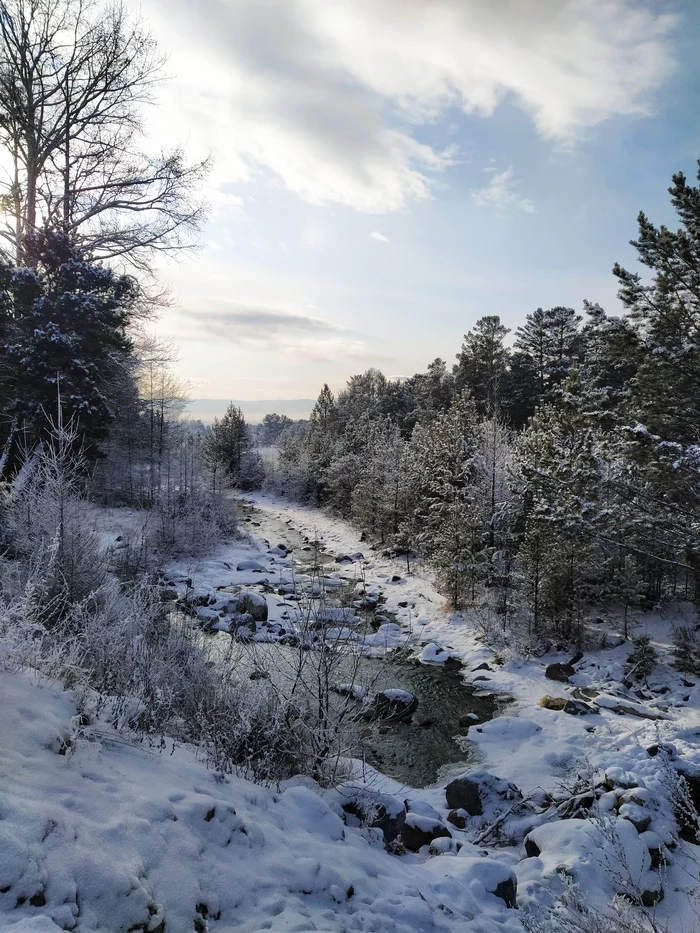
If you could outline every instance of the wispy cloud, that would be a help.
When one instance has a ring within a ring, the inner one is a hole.
[[[520,195],[516,189],[517,184],[512,166],[499,171],[494,167],[489,167],[483,170],[490,176],[487,186],[470,190],[472,198],[479,207],[492,208],[504,212],[517,210],[529,213],[534,212],[534,206],[531,200]]]
[[[222,303],[224,307],[205,309],[195,309],[188,313],[188,319],[195,331],[199,332],[206,331],[209,335],[232,340],[250,339],[257,341],[267,341],[292,334],[335,334],[343,330],[340,326],[323,319],[287,310],[272,308]]]
[[[209,0],[203,5],[187,0],[139,0],[145,13],[160,16],[167,43],[174,48],[170,66],[181,76],[170,90],[169,108],[163,114],[163,133],[181,133],[184,124],[192,137],[215,152],[217,186],[266,174],[312,204],[342,203],[367,212],[390,211],[429,197],[437,174],[454,165],[455,153],[440,136],[417,132],[417,126],[455,111],[489,117],[505,99],[529,114],[542,138],[569,144],[609,118],[646,115],[653,110],[655,93],[674,66],[669,34],[676,20],[657,6],[633,0],[367,0]]]
[[[385,243],[390,243],[390,239],[384,235],[377,231],[374,231],[369,234],[370,238],[378,242]]]

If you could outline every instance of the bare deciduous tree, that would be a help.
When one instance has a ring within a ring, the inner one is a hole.
[[[107,6],[95,0],[0,0],[0,143],[2,147],[0,195],[6,219],[0,228],[1,249],[18,264],[32,264],[31,235],[40,228],[60,231],[90,259],[121,259],[146,270],[155,252],[189,247],[203,215],[203,206],[192,193],[208,167],[206,162],[189,165],[180,149],[152,154],[139,150],[144,106],[153,102],[155,89],[161,80],[164,62],[150,33],[137,21],[129,17],[120,1]]]

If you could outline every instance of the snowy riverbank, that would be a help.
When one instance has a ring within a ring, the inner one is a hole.
[[[167,744],[163,751],[134,744],[101,722],[81,726],[69,691],[29,673],[0,673],[0,926],[23,933],[56,933],[57,929],[128,931],[353,931],[518,931],[527,910],[545,911],[562,891],[562,871],[584,888],[587,905],[604,909],[618,893],[647,895],[655,921],[678,933],[697,929],[695,846],[679,839],[669,794],[668,768],[700,774],[700,687],[669,667],[670,620],[652,616],[644,623],[662,658],[645,686],[623,687],[629,644],[585,653],[566,682],[547,679],[545,666],[565,656],[498,662],[491,651],[476,640],[470,620],[449,613],[427,578],[406,575],[402,563],[372,553],[349,527],[319,512],[259,495],[252,498],[264,526],[264,515],[325,546],[335,555],[364,552],[365,561],[345,565],[344,574],[362,576],[366,590],[380,589],[398,625],[428,647],[423,656],[455,656],[464,663],[466,679],[514,698],[507,715],[469,728],[468,739],[481,757],[479,768],[503,780],[474,776],[476,808],[466,785],[413,790],[370,771],[368,790],[323,791],[305,778],[278,789],[265,789],[238,778],[219,779],[186,748]],[[188,573],[194,589],[260,583],[260,571],[236,568],[250,560],[279,580],[294,560],[256,539],[256,526],[249,539],[225,544],[207,559],[178,561],[170,571]],[[404,845],[386,851],[383,830],[363,825],[361,809],[381,800],[385,805],[385,828],[400,818],[411,830]],[[580,716],[538,705],[544,695],[585,706]],[[589,780],[588,791],[571,786],[574,772]],[[269,596],[270,614],[285,612],[280,599]],[[665,743],[669,753],[654,754],[654,746]],[[508,906],[517,884],[517,910]],[[419,847],[423,832],[433,844]]]

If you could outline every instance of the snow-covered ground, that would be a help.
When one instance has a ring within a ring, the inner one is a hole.
[[[562,888],[562,872],[584,887],[588,903],[603,906],[626,885],[638,892],[666,895],[653,909],[655,921],[676,933],[698,930],[696,846],[679,840],[668,797],[666,768],[679,766],[700,775],[700,690],[695,679],[672,670],[667,655],[673,618],[647,617],[643,624],[662,655],[662,663],[643,688],[622,686],[629,644],[587,652],[566,683],[545,678],[546,664],[569,659],[560,655],[526,661],[501,659],[476,639],[470,619],[449,612],[427,577],[407,575],[403,564],[370,551],[349,526],[313,509],[293,505],[260,494],[250,498],[273,529],[283,523],[337,555],[363,552],[366,559],[326,569],[328,579],[363,577],[365,591],[381,590],[390,610],[426,660],[461,659],[467,677],[486,690],[508,693],[514,700],[505,716],[471,727],[467,737],[481,752],[480,773],[471,777],[479,787],[481,815],[462,810],[465,788],[408,790],[377,773],[372,775],[366,797],[384,802],[388,815],[399,814],[409,828],[403,839],[435,834],[432,845],[398,855],[385,849],[382,832],[343,812],[343,804],[364,793],[355,786],[327,792],[302,779],[279,789],[264,789],[238,778],[219,780],[186,748],[168,745],[164,752],[131,743],[102,724],[81,727],[70,692],[29,673],[0,672],[0,927],[23,933],[58,930],[255,931],[519,931],[521,911],[507,907],[509,885],[516,880],[519,908],[545,907]],[[188,575],[192,590],[212,591],[221,586],[258,584],[265,576],[278,585],[294,572],[296,559],[255,538],[228,543],[204,560],[179,561],[170,572]],[[571,819],[547,806],[547,794],[559,795],[573,770],[589,774],[596,788],[595,819]],[[589,706],[580,716],[538,705],[544,696]],[[267,599],[271,622],[282,620],[287,609],[273,596]],[[670,754],[650,755],[647,748],[667,742]],[[120,533],[118,516],[111,513],[108,535]],[[503,816],[499,831],[489,827]]]

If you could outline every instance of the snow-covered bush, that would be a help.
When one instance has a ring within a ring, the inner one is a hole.
[[[5,491],[3,497],[3,541],[14,572],[10,574],[14,583],[5,594],[23,598],[28,619],[50,623],[59,619],[73,602],[81,600],[101,585],[105,578],[106,564],[96,528],[90,518],[84,495],[85,463],[79,452],[75,453],[76,433],[74,429],[59,426],[54,431],[49,443],[37,449]]]
[[[673,646],[674,664],[678,670],[693,674],[700,675],[700,631],[690,626],[678,626],[673,633]]]
[[[644,680],[649,677],[656,667],[658,662],[658,654],[651,644],[651,640],[649,636],[644,635],[633,638],[634,649],[627,659],[628,668],[627,677],[639,680]]]
[[[282,780],[304,769],[307,754],[301,747],[293,727],[299,716],[267,682],[253,685],[237,672],[236,643],[227,639],[224,652],[218,639],[202,640],[187,618],[170,615],[156,588],[142,582],[126,588],[111,578],[86,598],[67,606],[60,619],[47,626],[29,619],[27,608],[32,592],[0,607],[0,657],[5,667],[29,667],[61,680],[75,691],[80,712],[96,727],[100,720],[131,735],[163,746],[166,738],[192,743],[211,767],[222,773],[239,772],[265,783]]]
[[[615,897],[608,907],[600,909],[591,904],[590,893],[582,890],[569,876],[562,872],[560,878],[564,891],[552,905],[538,903],[534,909],[521,911],[520,920],[527,933],[651,933],[667,933],[667,928],[647,911],[641,913],[622,897]]]

